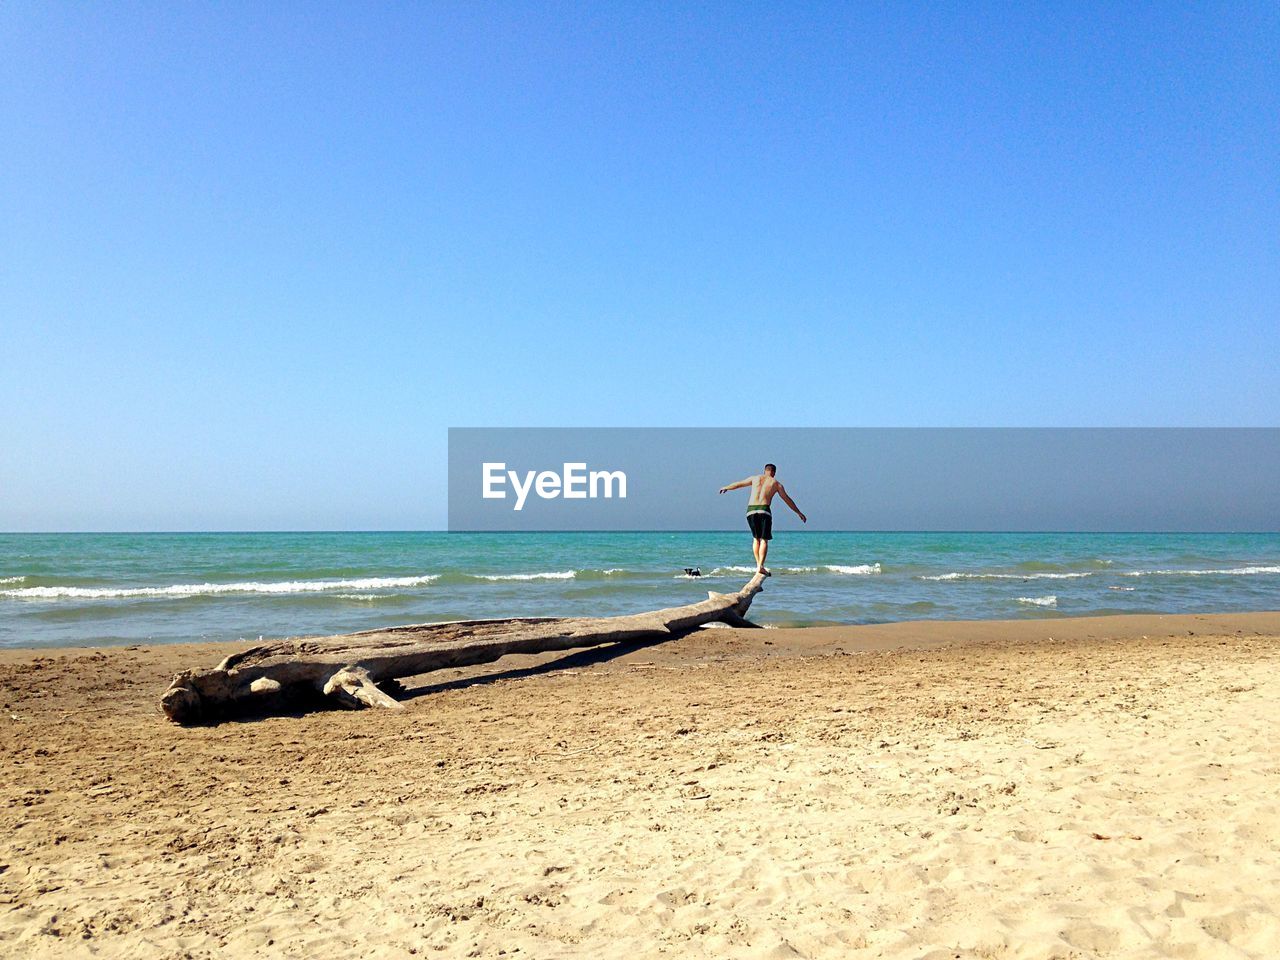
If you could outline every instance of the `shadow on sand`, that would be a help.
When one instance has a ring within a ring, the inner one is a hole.
[[[379,684],[380,688],[401,702],[407,702],[438,693],[587,667],[608,662],[629,653],[672,640],[673,636],[622,642],[580,650],[538,664],[459,678],[407,688],[397,679]],[[225,708],[216,716],[208,716],[195,726],[215,726],[221,723],[252,723],[271,718],[300,718],[313,713],[343,711],[332,698],[323,696],[319,692],[296,688],[277,696],[272,705],[258,704],[251,699]]]
[[[464,689],[474,686],[485,685],[500,681],[520,679],[559,671],[586,667],[607,662],[630,653],[670,641],[676,637],[657,637],[651,639],[628,641],[580,650],[543,663],[491,673],[439,682],[409,689],[389,690],[397,699],[403,702],[446,691]]]

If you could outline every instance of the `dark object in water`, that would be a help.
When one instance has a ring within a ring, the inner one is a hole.
[[[699,567],[685,567],[684,570],[685,575],[691,577],[701,577],[702,575]]]

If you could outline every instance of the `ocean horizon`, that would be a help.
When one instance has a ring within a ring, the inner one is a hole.
[[[699,531],[489,534],[429,531],[274,532],[180,533],[0,533],[0,647],[59,646],[238,640],[350,632],[407,623],[523,616],[608,616],[695,602],[709,590],[730,591],[751,575],[750,541],[745,531]],[[753,619],[766,626],[876,623],[909,620],[1019,619],[1133,613],[1227,612],[1280,609],[1280,533],[854,532],[783,530],[774,539],[768,564],[775,575],[752,608]]]

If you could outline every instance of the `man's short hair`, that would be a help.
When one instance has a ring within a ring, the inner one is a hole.
[[[764,468],[767,473],[772,476],[776,475],[776,465],[772,463],[767,463]]]

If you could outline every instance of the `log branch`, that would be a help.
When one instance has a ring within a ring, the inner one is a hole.
[[[708,593],[708,599],[694,604],[610,618],[521,618],[412,625],[328,637],[294,638],[261,644],[229,656],[211,670],[188,670],[176,676],[161,698],[161,708],[171,721],[186,724],[212,720],[240,705],[270,711],[298,693],[324,696],[347,708],[378,707],[400,709],[403,705],[378,685],[388,681],[445,668],[487,663],[511,654],[528,654],[581,648],[637,640],[664,640],[682,636],[707,623],[722,622],[736,627],[755,626],[745,616],[754,596],[763,589],[763,575],[758,574],[735,594]]]
[[[324,686],[323,693],[334,698],[345,707],[356,709],[366,706],[402,709],[404,705],[377,687],[367,670],[356,667],[342,669],[331,676]]]

